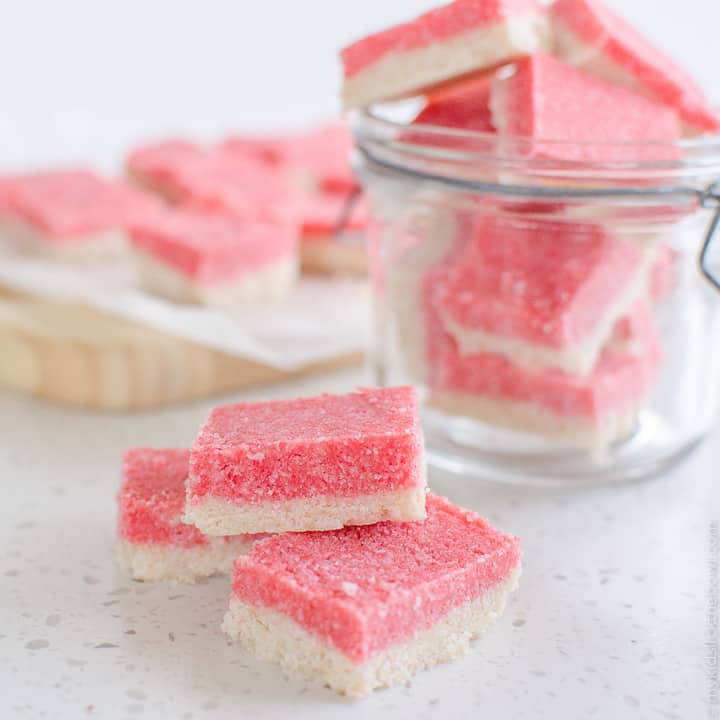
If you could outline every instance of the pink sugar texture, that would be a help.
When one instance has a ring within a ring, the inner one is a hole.
[[[295,135],[251,134],[236,134],[225,139],[220,145],[220,152],[231,155],[247,155],[270,165],[279,166],[288,162],[288,150],[291,143],[295,141]]]
[[[63,243],[72,242],[75,238],[100,232],[124,229],[130,221],[155,211],[158,202],[149,195],[122,183],[108,180],[86,170],[59,170],[17,177],[9,183],[7,191],[8,216],[20,220],[46,235],[48,241]]]
[[[429,372],[428,384],[433,392],[477,395],[494,400],[527,403],[536,405],[560,417],[582,417],[600,423],[610,416],[632,410],[646,395],[656,377],[661,360],[660,343],[650,309],[644,301],[634,308],[633,315],[618,322],[613,340],[601,354],[591,373],[583,377],[558,370],[530,370],[513,364],[512,360],[502,355],[486,353],[462,356],[453,338],[444,331],[432,307],[427,314],[427,352]]]
[[[414,388],[406,388],[363,390],[344,396],[324,395],[316,398],[232,405],[214,410],[203,427],[191,450],[188,503],[200,504],[210,496],[241,504],[256,503],[328,496],[348,497],[424,487],[423,446],[418,414],[418,398]]]
[[[200,211],[231,215],[240,219],[290,220],[295,217],[299,194],[285,175],[270,165],[250,156],[229,155],[216,153],[179,170],[175,178],[175,190],[180,205]]]
[[[504,134],[535,139],[532,152],[536,156],[571,162],[662,162],[679,160],[679,150],[671,143],[681,138],[681,127],[677,114],[671,109],[623,88],[615,86],[542,53],[518,61],[515,73],[509,77],[497,77],[493,83],[493,122]]]
[[[356,189],[358,185],[351,167],[350,158],[355,145],[347,124],[343,122],[336,122],[317,127],[308,131],[283,135],[251,136],[240,135],[227,139],[221,146],[221,152],[233,156],[249,156],[282,170],[292,172],[304,179],[315,189],[327,193],[345,193]]]
[[[255,221],[244,221],[219,215],[209,215],[187,210],[167,210],[146,217],[141,221],[132,224],[130,229],[132,246],[171,266],[188,278],[205,283],[228,281],[256,271],[268,265],[291,257],[297,252],[298,234],[296,225]]]
[[[221,149],[208,149],[183,141],[172,140],[138,149],[130,157],[128,164],[130,172],[175,204],[194,208],[201,211],[233,215],[242,219],[255,218],[267,219],[288,218],[296,201],[290,182],[279,170],[252,152],[227,152]]]
[[[177,138],[146,145],[138,148],[129,155],[127,162],[128,171],[136,178],[162,194],[167,199],[175,202],[178,198],[178,190],[176,186],[176,180],[179,173],[206,158],[208,151],[193,143]]]
[[[425,279],[424,290],[430,302],[444,317],[468,331],[477,331],[560,350],[580,344],[593,333],[618,298],[637,277],[643,263],[643,252],[639,246],[627,240],[615,237],[599,225],[488,216],[472,217],[464,216],[457,236],[465,241],[448,259],[431,270]]]
[[[607,73],[610,65],[614,82],[620,80],[628,87],[674,108],[679,114],[686,125],[698,131],[720,132],[720,116],[709,103],[702,90],[691,76],[680,66],[647,40],[642,34],[598,0],[556,0],[550,12],[553,23],[562,31],[570,33],[584,45],[582,55],[570,54],[567,59],[600,74]],[[614,71],[618,69],[626,75],[618,77]]]
[[[427,501],[428,518],[420,523],[385,523],[324,533],[285,534],[256,543],[251,555],[236,560],[232,597],[259,608],[269,608],[289,617],[324,644],[340,651],[356,664],[366,661],[379,651],[413,637],[416,632],[430,628],[452,610],[474,601],[500,583],[507,581],[520,564],[520,545],[518,539],[494,530],[488,523],[471,512],[454,506],[442,498],[430,495]]]
[[[142,448],[130,450],[125,454],[123,466],[123,481],[118,497],[119,514],[118,523],[118,537],[132,543],[179,547],[187,549],[206,545],[207,541],[202,533],[193,526],[184,524],[182,520],[185,502],[185,485],[188,473],[189,451],[180,449],[162,450]]]
[[[457,0],[422,15],[414,20],[369,36],[344,49],[342,55],[345,77],[349,78],[359,73],[388,55],[406,52],[449,40],[456,36],[488,27],[524,13],[542,12],[542,5],[536,0]]]
[[[355,146],[353,138],[346,123],[335,123],[322,126],[302,136],[298,142],[292,144],[289,149],[289,163],[308,175],[319,191],[327,193],[347,193],[357,189],[359,185],[351,166],[351,156]]]
[[[681,259],[679,253],[667,245],[663,245],[660,249],[659,256],[652,268],[650,280],[650,291],[652,299],[656,301],[662,301],[672,294],[675,288],[676,276]]]
[[[490,108],[491,88],[491,77],[487,75],[480,75],[445,86],[428,95],[426,106],[415,119],[414,123],[482,132],[495,132]]]

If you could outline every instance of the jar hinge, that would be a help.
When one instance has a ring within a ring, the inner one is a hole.
[[[353,213],[362,197],[363,191],[360,186],[356,186],[349,191],[333,228],[333,237],[337,243],[345,242],[347,238],[346,231],[351,220]]]
[[[720,277],[710,268],[710,256],[712,247],[717,235],[720,230],[720,182],[711,185],[706,191],[700,193],[700,202],[703,208],[708,208],[715,207],[715,212],[707,233],[700,255],[700,267],[704,276],[716,289],[720,291]]]

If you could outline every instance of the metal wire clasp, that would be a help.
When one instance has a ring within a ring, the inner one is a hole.
[[[362,197],[363,193],[362,188],[358,185],[349,191],[344,201],[339,215],[335,223],[333,230],[333,237],[338,242],[344,241],[345,232],[350,222],[354,211]]]
[[[713,243],[720,229],[720,182],[712,185],[704,192],[700,196],[700,202],[702,207],[707,208],[714,207],[716,208],[714,216],[707,233],[700,255],[700,267],[704,276],[716,289],[720,291],[720,277],[711,270],[709,263],[710,255]]]

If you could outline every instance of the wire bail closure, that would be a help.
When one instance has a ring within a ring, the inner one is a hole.
[[[332,233],[334,240],[339,243],[347,242],[346,230],[350,224],[352,216],[362,197],[363,191],[359,185],[356,186],[349,190],[344,200],[338,217],[334,225]]]
[[[715,206],[715,213],[706,235],[700,255],[700,266],[702,273],[707,280],[714,286],[716,290],[720,291],[720,277],[711,270],[709,262],[712,247],[720,228],[720,181],[710,186],[701,196],[700,200],[702,207],[706,208]]]

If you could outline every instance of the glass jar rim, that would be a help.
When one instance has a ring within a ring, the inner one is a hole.
[[[587,141],[577,142],[559,139],[501,135],[496,133],[404,122],[391,117],[400,104],[377,106],[350,114],[350,122],[360,150],[374,159],[392,156],[390,163],[397,170],[417,171],[417,163],[442,166],[450,177],[458,170],[483,167],[490,172],[497,171],[493,179],[504,185],[540,185],[550,180],[555,185],[564,181],[573,188],[587,183],[597,188],[605,184],[615,188],[619,183],[626,187],[636,181],[645,188],[649,186],[687,184],[696,190],[720,181],[720,134],[685,138],[675,141]],[[589,156],[616,158],[603,161],[575,158]],[[382,115],[385,107],[389,108],[388,115]]]
[[[350,120],[363,166],[373,168],[383,174],[434,184],[449,190],[545,201],[601,201],[621,204],[639,204],[667,208],[671,203],[680,201],[689,208],[713,209],[714,213],[700,250],[699,264],[703,275],[720,292],[720,273],[710,265],[711,248],[716,235],[720,234],[720,134],[669,142],[649,141],[642,143],[577,143],[509,137],[522,151],[508,153],[508,139],[499,134],[411,124],[381,117],[372,108],[351,113]],[[623,152],[635,148],[658,148],[661,152],[670,151],[674,158],[658,162],[561,162],[534,157],[533,147],[551,146],[620,148]],[[446,142],[438,146],[437,138]]]

